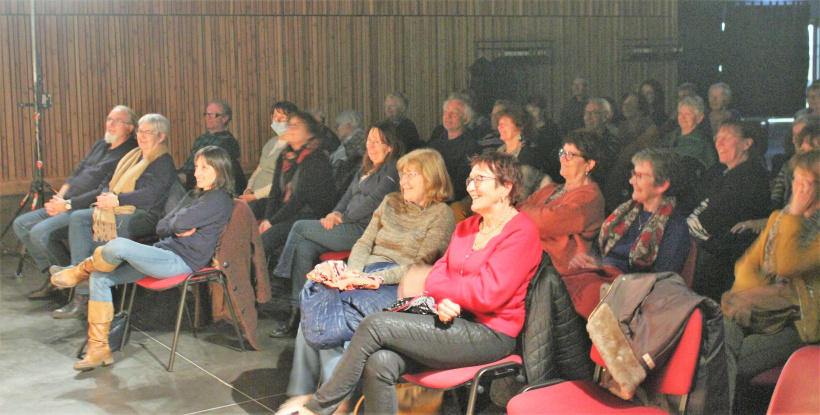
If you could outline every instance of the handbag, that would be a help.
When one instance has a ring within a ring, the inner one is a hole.
[[[776,283],[735,292],[725,292],[722,298],[721,307],[724,315],[729,319],[745,329],[751,334],[771,334],[779,332],[788,325],[793,323],[800,315],[800,308],[797,304],[797,298],[790,285],[782,282]]]
[[[435,299],[424,292],[423,293],[413,297],[406,297],[395,301],[392,306],[384,309],[383,311],[396,312],[401,312],[426,315],[438,315]]]

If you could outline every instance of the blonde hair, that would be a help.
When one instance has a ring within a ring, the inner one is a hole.
[[[435,150],[426,148],[415,150],[405,155],[398,160],[397,165],[397,169],[401,172],[411,163],[417,165],[421,170],[422,175],[425,181],[425,201],[439,203],[449,199],[453,193],[453,187],[442,156]]]

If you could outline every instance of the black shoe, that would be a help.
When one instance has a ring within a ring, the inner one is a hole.
[[[75,293],[73,299],[67,304],[61,308],[57,309],[52,312],[52,317],[59,319],[66,319],[85,316],[87,315],[89,296]]]
[[[274,329],[270,336],[274,338],[290,338],[295,337],[300,321],[300,311],[298,307],[292,305],[290,315],[286,321],[279,326]]]
[[[44,300],[49,299],[53,296],[59,293],[59,288],[54,285],[47,279],[44,285],[39,289],[26,295],[27,298],[31,300]]]

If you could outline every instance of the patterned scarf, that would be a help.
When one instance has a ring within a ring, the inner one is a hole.
[[[312,138],[300,150],[294,150],[289,146],[283,153],[282,174],[280,186],[284,192],[283,202],[287,202],[291,199],[292,193],[294,176],[300,164],[305,158],[319,147],[320,142],[317,138]]]
[[[768,279],[777,277],[774,272],[775,268],[774,261],[774,251],[777,239],[780,233],[780,225],[783,212],[789,210],[788,204],[784,209],[779,212],[769,232],[767,240],[764,249],[764,257],[762,266],[762,270],[766,275]],[[802,220],[800,228],[797,234],[798,247],[802,249],[807,249],[816,238],[820,230],[820,210],[814,212],[811,216]]]
[[[648,269],[653,265],[657,257],[658,251],[666,224],[674,210],[676,203],[675,197],[664,197],[663,197],[658,208],[651,216],[644,226],[640,235],[632,245],[629,256],[630,267],[635,267],[639,269]],[[599,245],[605,258],[609,252],[626,233],[643,209],[643,205],[635,201],[631,200],[616,208],[603,225],[599,237]]]

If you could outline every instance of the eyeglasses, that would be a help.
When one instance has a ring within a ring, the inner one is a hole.
[[[476,184],[474,185],[478,186],[481,182],[493,180],[498,180],[497,178],[479,175],[478,176],[472,177],[468,177],[466,180],[466,186],[469,187],[471,183],[475,182]]]
[[[637,172],[633,169],[632,171],[631,169],[631,176],[637,180],[639,180],[643,178],[643,177],[647,177],[651,178],[655,176],[654,175],[649,173],[645,173]]]
[[[139,136],[154,135],[158,135],[158,133],[157,131],[153,131],[137,130],[136,135]]]
[[[559,149],[558,153],[559,157],[559,159],[563,157],[566,161],[572,161],[574,157],[586,158],[581,154],[568,151],[566,151],[563,149]]]
[[[108,117],[106,119],[106,123],[112,123],[118,125],[122,124],[125,125],[132,125],[129,122],[114,118]]]
[[[217,113],[212,113],[204,112],[202,115],[207,118],[217,118],[222,116],[225,114]]]
[[[404,178],[411,179],[417,176],[421,175],[421,173],[419,172],[399,172],[399,176],[400,180],[403,180]]]

